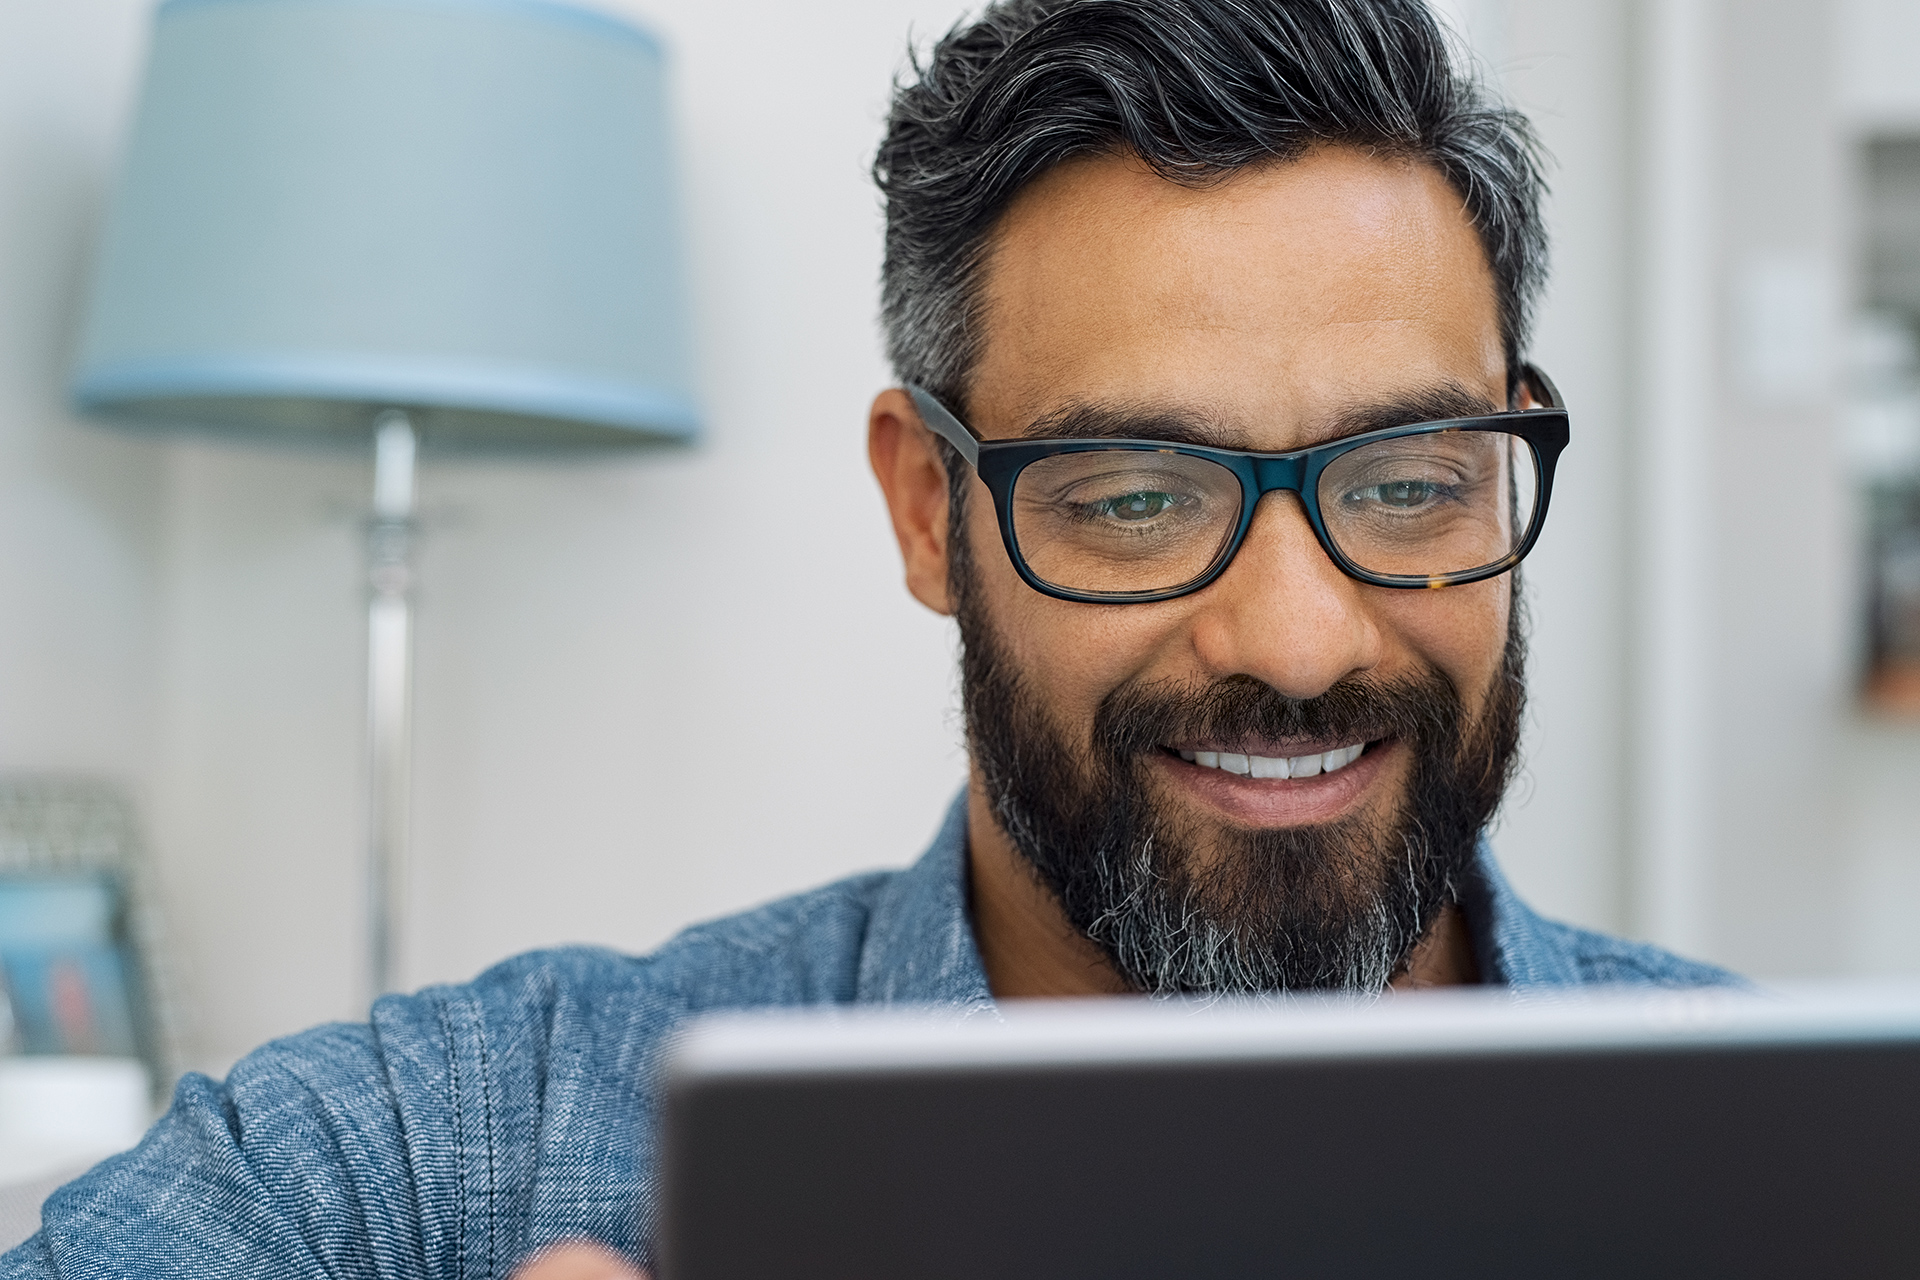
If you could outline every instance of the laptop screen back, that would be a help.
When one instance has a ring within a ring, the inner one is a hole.
[[[1885,993],[1788,1001],[1696,994],[1530,1006],[1483,994],[1399,997],[1365,1009],[1304,1003],[1200,1009],[1123,1002],[1014,1009],[1005,1021],[955,1025],[917,1016],[811,1016],[726,1021],[697,1030],[684,1042],[670,1077],[665,1132],[664,1280],[1210,1277],[1920,1276],[1920,995]]]

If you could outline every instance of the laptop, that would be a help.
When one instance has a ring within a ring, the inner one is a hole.
[[[1012,1004],[1001,1016],[850,1012],[729,1016],[697,1024],[678,1042],[665,1077],[661,1280],[973,1280],[1279,1277],[1920,1277],[1920,987],[1756,995],[1704,992],[1527,1002],[1499,992],[1438,992],[1361,1004],[1306,1000],[1200,1005],[1123,1001]]]

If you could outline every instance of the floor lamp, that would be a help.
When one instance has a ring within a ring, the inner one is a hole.
[[[690,439],[696,431],[660,48],[646,32],[602,15],[540,0],[168,0],[158,8],[145,84],[99,255],[72,392],[82,410],[132,425],[374,449],[375,480],[368,534],[368,977],[375,996],[393,986],[407,839],[416,451],[605,449]]]

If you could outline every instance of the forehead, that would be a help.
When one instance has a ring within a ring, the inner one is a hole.
[[[1252,448],[1289,449],[1347,411],[1448,386],[1502,401],[1505,371],[1491,271],[1457,193],[1427,164],[1328,146],[1296,160],[1260,165],[1198,189],[1166,181],[1129,156],[1072,160],[1043,175],[1017,198],[994,231],[983,287],[985,339],[968,398],[974,426],[990,436],[1016,434],[1029,423],[1065,409],[1090,405],[1177,412],[1211,421]]]

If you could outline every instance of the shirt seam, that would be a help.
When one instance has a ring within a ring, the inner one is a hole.
[[[497,1276],[497,1181],[496,1128],[493,1101],[493,1075],[490,1064],[490,1055],[484,1017],[476,1011],[475,1030],[479,1049],[484,1123],[487,1143],[487,1180],[488,1276],[490,1280]]]
[[[456,1200],[460,1207],[459,1224],[456,1243],[457,1273],[458,1280],[467,1280],[467,1246],[465,1228],[466,1215],[470,1212],[466,1184],[466,1162],[464,1132],[464,1112],[460,1079],[458,1043],[453,1031],[448,1002],[443,999],[438,1002],[438,1018],[447,1051],[449,1092],[453,1119],[456,1184]]]

